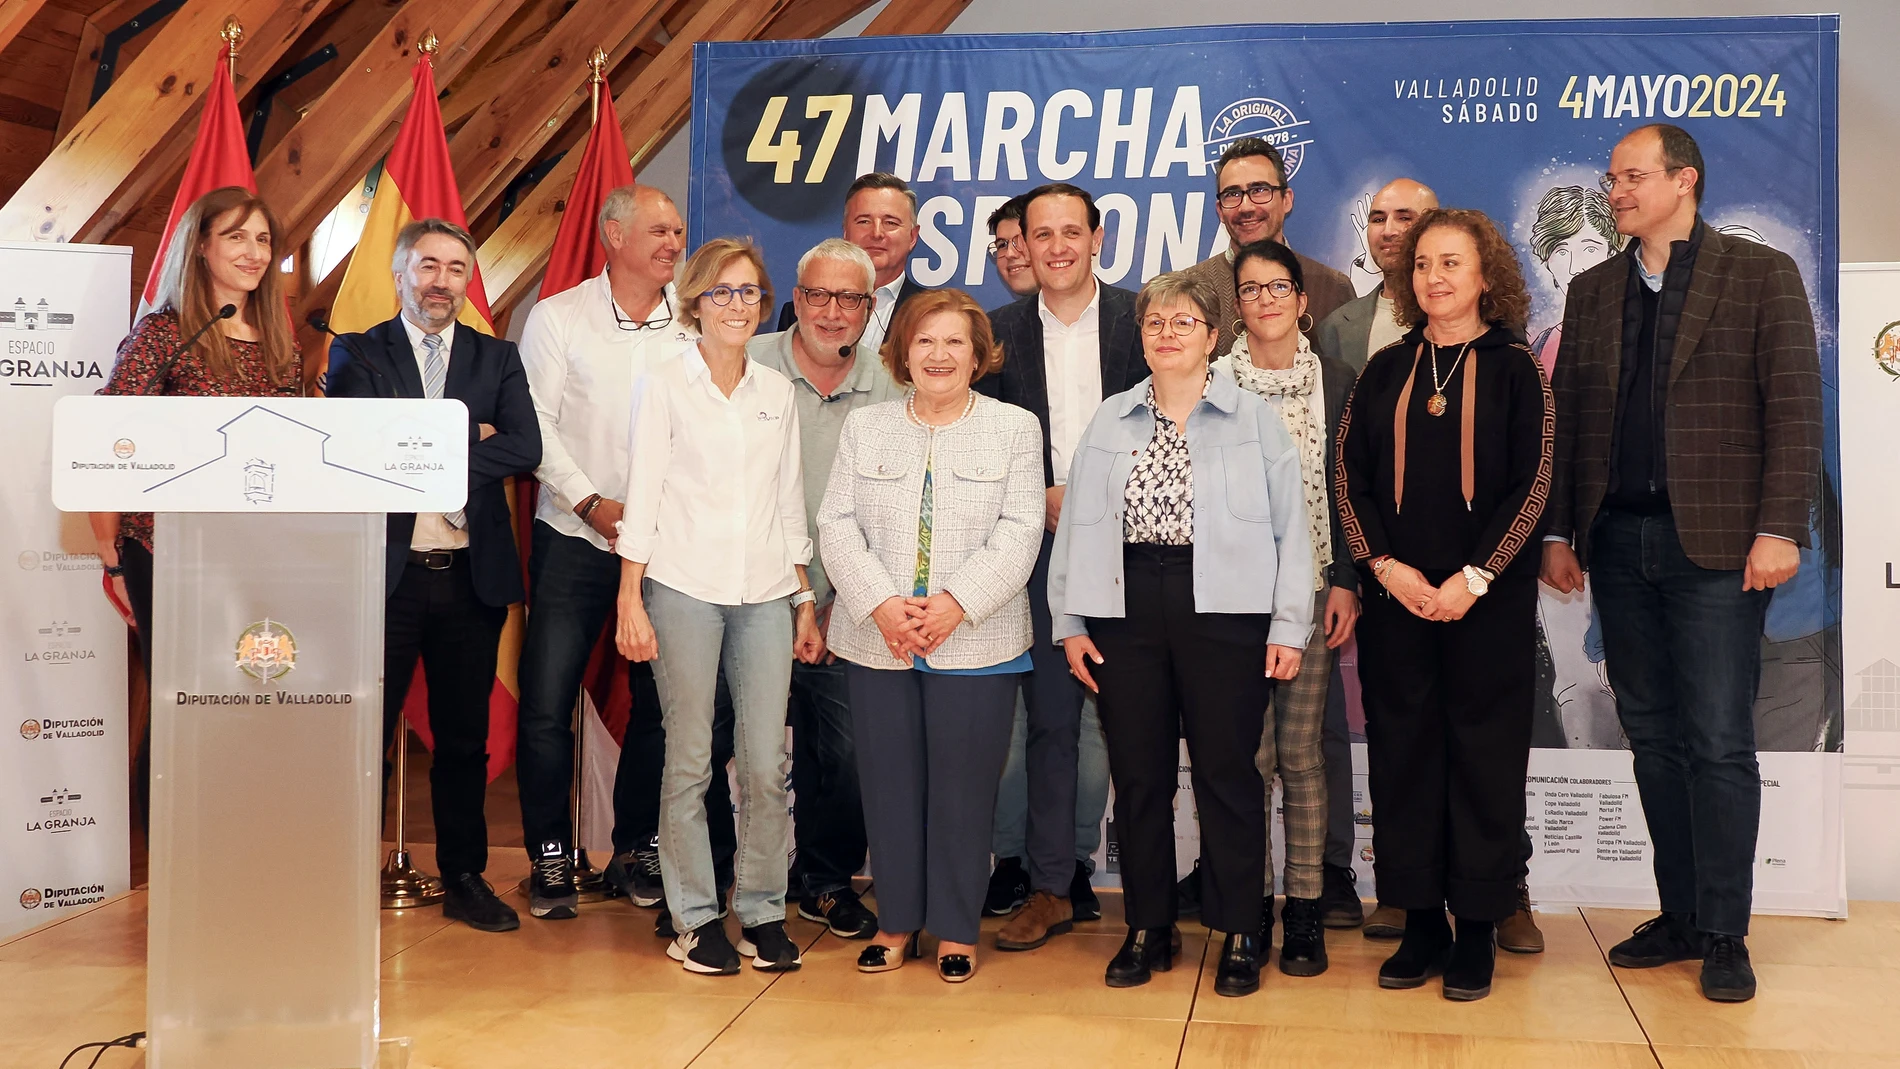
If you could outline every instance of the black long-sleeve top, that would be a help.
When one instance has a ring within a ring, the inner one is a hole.
[[[1427,412],[1433,389],[1430,346],[1419,327],[1373,356],[1358,381],[1341,426],[1334,488],[1349,554],[1360,567],[1388,553],[1436,582],[1470,564],[1496,574],[1537,574],[1545,507],[1549,497],[1555,418],[1551,393],[1534,353],[1500,326],[1475,339],[1454,372],[1459,346],[1438,350],[1439,374],[1451,374],[1443,389],[1448,406],[1441,416]],[[1395,449],[1399,429],[1394,417],[1409,378],[1402,461]],[[1471,414],[1468,489],[1463,441],[1467,407]],[[1403,465],[1403,494],[1394,478]]]

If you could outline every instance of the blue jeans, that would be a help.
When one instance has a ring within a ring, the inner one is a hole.
[[[614,609],[622,570],[619,557],[537,521],[532,533],[530,609],[519,671],[520,689],[516,765],[526,847],[532,856],[539,844],[552,839],[572,845],[571,798],[574,744],[572,712],[592,651]],[[616,777],[614,796],[616,852],[648,847],[657,831],[658,795],[665,743],[658,700],[648,666],[629,665],[631,705]],[[706,801],[721,887],[730,884],[734,836],[729,795],[724,778],[715,776]],[[714,758],[721,769],[731,748],[730,710],[722,707]]]
[[[1662,910],[1693,914],[1701,931],[1745,937],[1748,930],[1761,796],[1752,711],[1759,682],[1762,633],[1770,592],[1743,590],[1742,572],[1702,569],[1685,555],[1671,514],[1647,516],[1605,510],[1594,523],[1589,568],[1602,628],[1609,679],[1634,757],[1634,772],[1653,846],[1653,864]]]
[[[1101,843],[1101,822],[1107,806],[1109,779],[1107,753],[1095,701],[1091,697],[1082,704],[1078,748],[1075,829],[1077,858],[1093,873],[1092,855]],[[996,858],[1024,858],[1026,854],[1026,830],[1028,801],[1025,762],[1027,707],[1020,693],[1016,698],[1008,756],[997,791],[995,824],[991,849]]]
[[[792,668],[789,716],[793,731],[792,783],[795,794],[794,834],[797,848],[790,886],[792,892],[808,898],[849,887],[852,876],[865,866],[867,847],[845,662],[810,665],[795,662]]]
[[[734,757],[741,799],[733,907],[744,927],[784,920],[789,842],[784,746],[792,659],[793,625],[787,597],[743,606],[702,602],[649,579],[643,583],[644,603],[658,638],[659,654],[652,663],[664,721],[666,751],[661,783],[659,849],[666,900],[680,932],[695,929],[717,918],[719,907],[705,808],[707,786],[722,770],[715,767],[713,751],[715,699],[721,674],[729,687],[734,711]]]

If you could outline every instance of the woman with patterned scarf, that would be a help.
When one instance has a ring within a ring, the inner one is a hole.
[[[1315,976],[1328,966],[1322,926],[1322,862],[1326,836],[1327,790],[1322,750],[1322,726],[1336,651],[1351,638],[1359,613],[1358,576],[1337,535],[1338,514],[1329,495],[1336,430],[1356,378],[1349,364],[1314,352],[1300,326],[1310,324],[1301,266],[1289,247],[1268,239],[1244,245],[1233,257],[1240,321],[1234,325],[1235,344],[1214,363],[1279,413],[1299,453],[1316,576],[1314,627],[1296,678],[1274,690],[1256,762],[1265,782],[1269,806],[1276,772],[1283,783],[1285,832],[1283,939],[1280,969],[1290,976]],[[1262,943],[1271,942],[1273,886],[1270,871],[1264,891]]]

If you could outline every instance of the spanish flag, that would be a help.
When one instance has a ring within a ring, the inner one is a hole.
[[[256,192],[256,183],[231,78],[228,44],[217,60],[191,153],[173,202],[140,299],[139,315],[152,310],[166,253],[180,218],[198,198],[216,189],[235,185]]]
[[[436,217],[466,227],[467,222],[450,159],[433,76],[431,55],[420,55],[413,71],[412,99],[397,138],[386,159],[365,225],[329,314],[331,329],[339,333],[359,332],[390,319],[400,311],[391,266],[397,236],[404,226],[417,219]],[[493,336],[492,317],[477,265],[468,283],[467,301],[457,321]]]
[[[365,225],[330,313],[331,330],[340,333],[364,331],[399,314],[400,306],[394,283],[392,261],[398,232],[412,220],[437,217],[466,227],[466,218],[453,172],[438,104],[430,56],[424,53],[414,67],[412,101],[384,166]],[[490,700],[487,751],[488,780],[492,781],[514,761],[518,712],[518,663],[526,628],[523,606],[512,606],[502,635]],[[426,679],[418,662],[403,709],[404,718],[427,746],[434,746],[429,726]],[[457,320],[461,325],[493,336],[492,318],[477,265],[468,282],[467,301]]]

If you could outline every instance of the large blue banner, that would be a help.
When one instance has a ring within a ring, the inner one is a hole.
[[[1709,224],[1792,255],[1812,295],[1826,375],[1829,430],[1826,489],[1815,523],[1818,547],[1838,546],[1835,326],[1837,279],[1837,16],[1204,27],[1130,32],[700,44],[695,55],[690,226],[694,242],[729,233],[759,240],[782,295],[803,250],[840,232],[844,190],[859,173],[889,170],[910,181],[919,197],[921,232],[909,269],[918,284],[967,288],[988,308],[1010,300],[986,254],[988,214],[1007,198],[1046,181],[1072,181],[1094,192],[1106,220],[1098,277],[1132,289],[1158,272],[1188,267],[1228,246],[1214,202],[1212,163],[1233,139],[1263,136],[1283,152],[1294,199],[1285,234],[1294,248],[1348,273],[1361,294],[1380,282],[1366,245],[1365,218],[1371,193],[1401,174],[1431,185],[1445,205],[1485,210],[1515,245],[1534,293],[1529,338],[1549,369],[1569,279],[1620,249],[1611,210],[1596,184],[1619,137],[1645,122],[1676,122],[1697,138],[1709,166],[1703,213]],[[1809,551],[1798,579],[1778,593],[1769,619],[1758,729],[1763,750],[1832,751],[1840,749],[1839,558]],[[1587,601],[1546,591],[1542,614],[1550,698],[1539,712],[1539,747],[1612,750],[1624,746]]]

